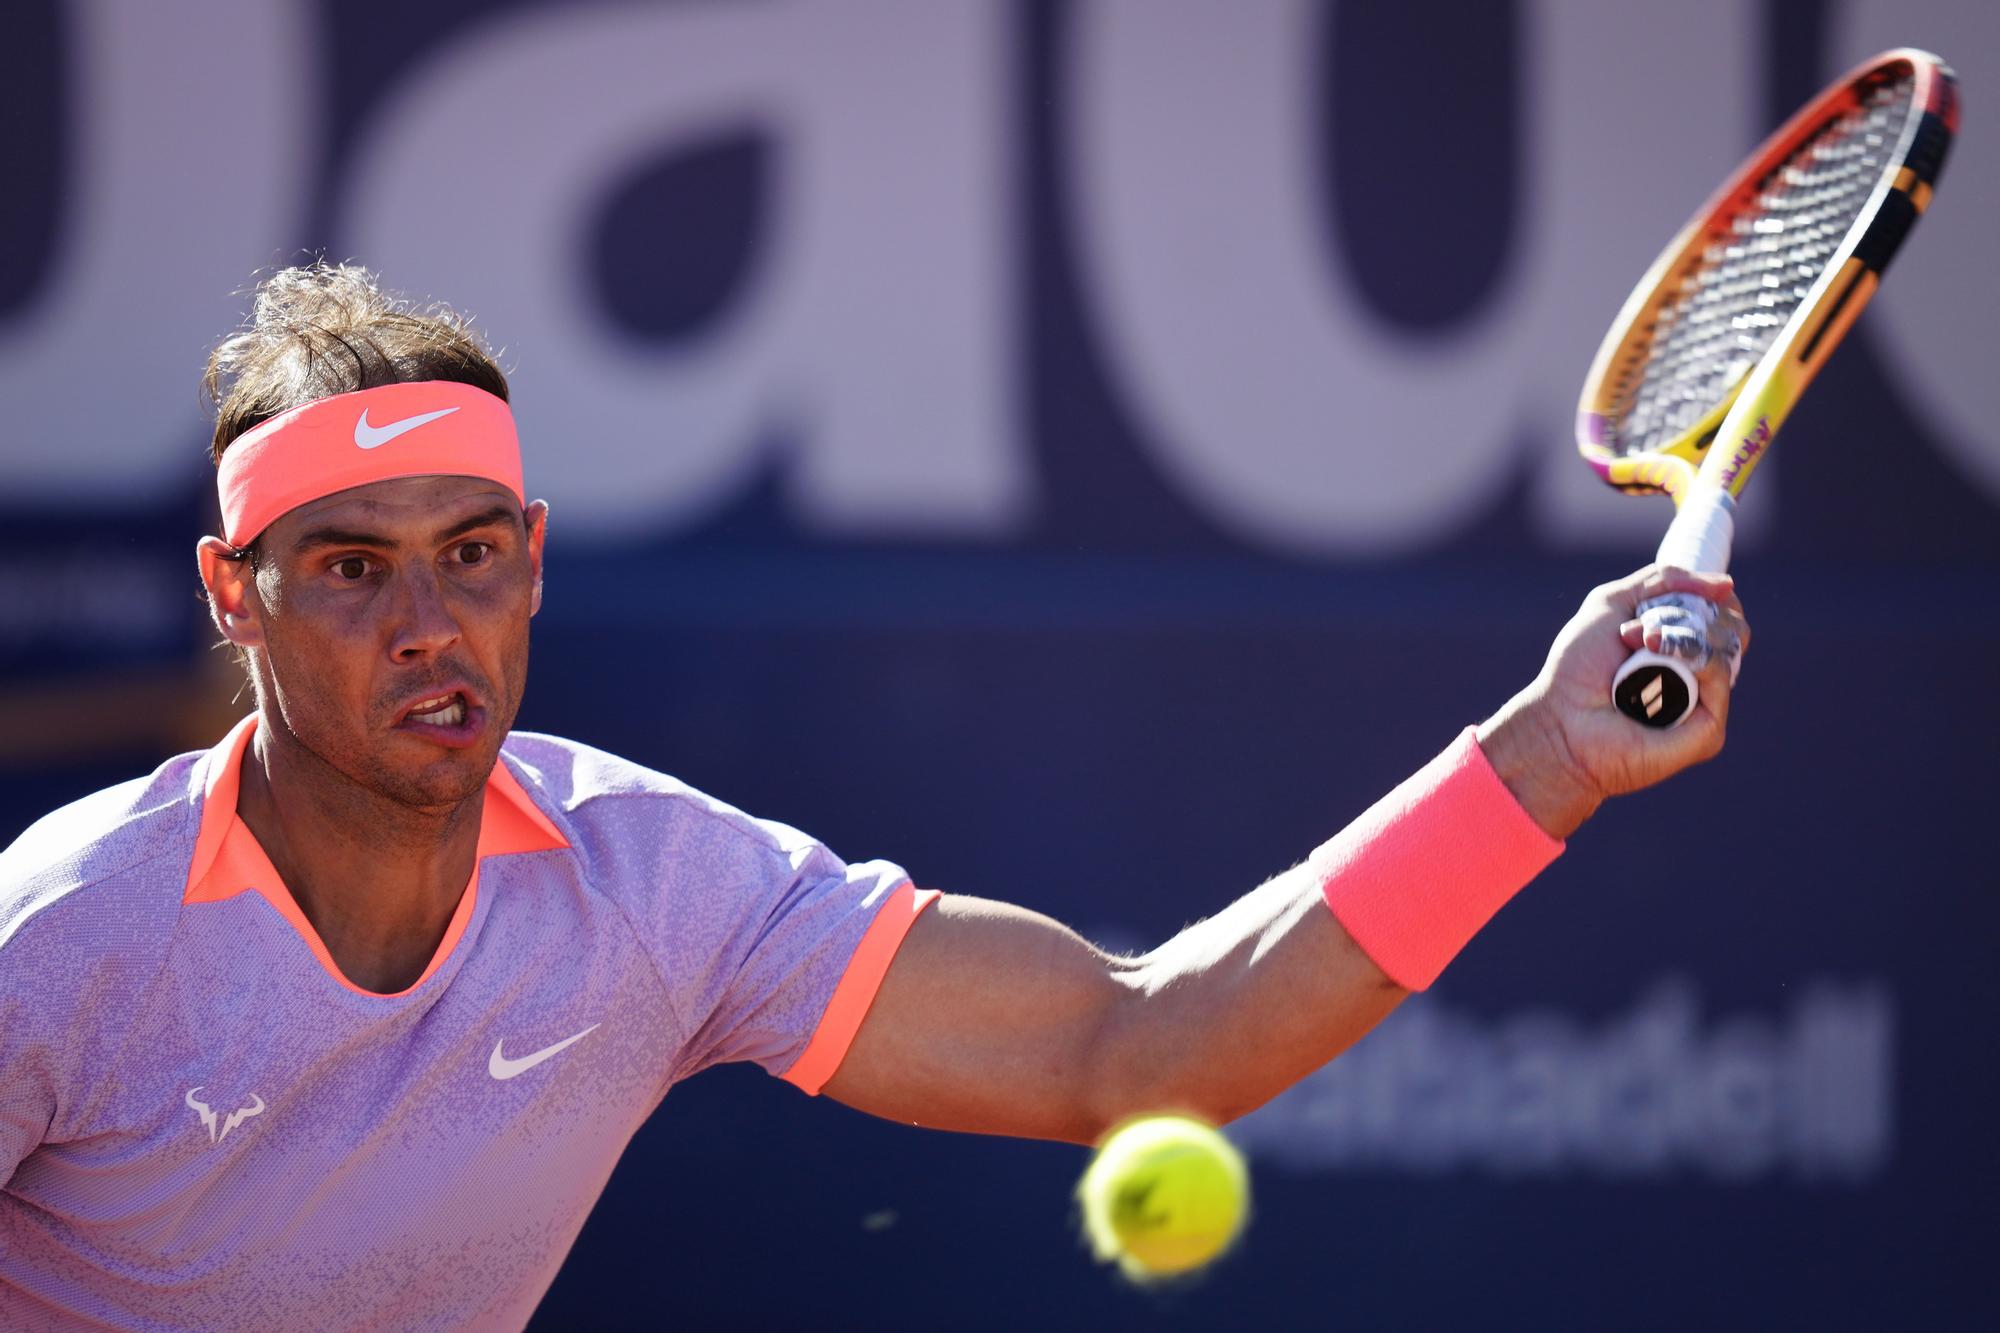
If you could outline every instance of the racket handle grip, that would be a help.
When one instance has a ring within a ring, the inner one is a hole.
[[[1612,682],[1612,700],[1620,712],[1644,725],[1662,730],[1680,725],[1694,709],[1700,697],[1694,666],[1687,658],[1641,648],[1621,665]],[[1703,573],[1721,573],[1727,570],[1733,533],[1734,500],[1725,490],[1698,482],[1682,503],[1659,548],[1657,562]],[[1650,624],[1671,624],[1684,630],[1675,636],[1679,642],[1690,642],[1685,631],[1692,631],[1697,645],[1705,644],[1707,633],[1718,612],[1714,604],[1691,594],[1673,593],[1640,604],[1640,618]]]

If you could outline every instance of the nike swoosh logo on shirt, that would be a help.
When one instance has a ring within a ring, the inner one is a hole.
[[[405,418],[379,427],[370,424],[366,408],[357,421],[354,430],[354,442],[357,447],[366,450],[377,448],[409,431],[457,411],[458,407],[454,406]]]
[[[593,1031],[601,1024],[594,1024],[567,1038],[524,1057],[509,1060],[503,1053],[504,1039],[497,1042],[489,1059],[489,1074],[496,1080],[509,1080],[551,1058]]]

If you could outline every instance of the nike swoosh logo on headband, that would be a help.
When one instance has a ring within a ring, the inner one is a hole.
[[[378,427],[370,424],[366,408],[356,423],[354,430],[354,442],[357,447],[367,451],[381,446],[409,431],[460,410],[455,406],[431,412],[412,416]]]

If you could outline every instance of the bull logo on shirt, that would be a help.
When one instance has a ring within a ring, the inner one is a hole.
[[[230,1112],[219,1120],[217,1113],[195,1095],[203,1089],[198,1086],[187,1091],[185,1100],[188,1107],[196,1111],[210,1135],[212,1143],[218,1143],[245,1120],[260,1114],[267,1108],[263,1099],[253,1092],[251,1096],[251,1104]]]

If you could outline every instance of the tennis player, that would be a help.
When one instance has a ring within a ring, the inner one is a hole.
[[[1591,592],[1532,684],[1300,864],[1141,957],[1110,957],[1049,918],[1003,904],[920,891],[890,862],[848,862],[793,828],[748,816],[669,777],[579,743],[510,730],[527,683],[530,623],[539,605],[548,507],[527,499],[505,377],[461,320],[392,301],[363,270],[314,264],[266,280],[248,325],[212,355],[221,532],[198,543],[213,622],[246,663],[255,710],[214,746],[47,815],[0,856],[0,1323],[8,1328],[519,1328],[535,1309],[629,1139],[675,1083],[721,1061],[753,1061],[806,1091],[918,1125],[1089,1142],[1128,1114],[1172,1108],[1229,1121],[1340,1053],[1437,972],[1606,797],[1650,784],[1719,750],[1730,693],[1726,659],[1746,632],[1728,580],[1653,568]],[[1700,662],[1701,712],[1671,733],[1634,726],[1607,703],[1612,669],[1646,635]],[[1678,588],[1727,605],[1711,643],[1640,630],[1632,616],[1641,598]]]

